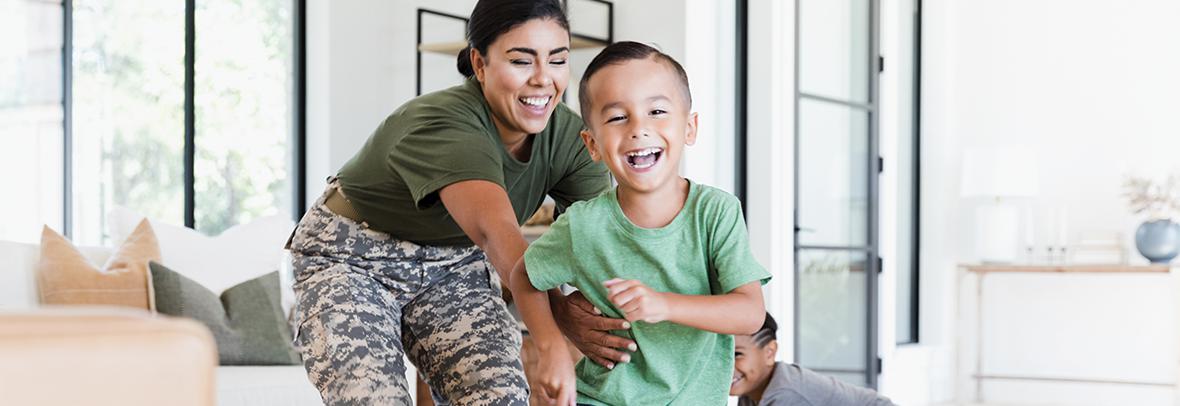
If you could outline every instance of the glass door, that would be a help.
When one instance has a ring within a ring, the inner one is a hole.
[[[796,8],[795,249],[796,360],[800,365],[854,384],[875,388],[880,367],[877,355],[877,280],[880,264],[877,249],[877,178],[880,164],[877,151],[878,94],[877,81],[879,66],[877,36],[878,0],[796,0]]]

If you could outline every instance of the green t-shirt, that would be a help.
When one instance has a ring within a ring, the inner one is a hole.
[[[531,284],[539,290],[548,290],[567,283],[577,287],[588,300],[610,317],[621,318],[623,314],[609,302],[603,281],[615,278],[639,280],[656,291],[696,295],[720,295],[753,281],[767,282],[771,277],[752,255],[739,202],[735,197],[718,189],[690,182],[690,190],[684,207],[669,225],[656,229],[647,229],[636,226],[627,219],[618,204],[616,190],[605,193],[594,199],[572,205],[545,234],[528,248],[524,257]],[[638,346],[629,363],[618,364],[612,371],[584,358],[576,367],[578,402],[599,405],[665,405],[669,404],[722,405],[726,403],[734,365],[734,346],[732,336],[705,331],[669,322],[654,323],[635,322],[630,330],[615,333],[635,340]]]
[[[361,149],[339,172],[339,180],[344,192],[357,212],[372,228],[415,243],[430,245],[470,245],[471,241],[456,224],[438,197],[438,191],[449,184],[466,180],[487,180],[503,186],[507,192],[519,223],[523,224],[540,206],[546,194],[554,198],[559,213],[574,202],[593,198],[609,188],[609,176],[604,165],[593,162],[578,134],[583,127],[582,119],[563,104],[558,104],[545,129],[533,137],[529,162],[519,161],[510,155],[501,142],[479,82],[472,77],[461,85],[415,98],[398,109],[380,124]]]

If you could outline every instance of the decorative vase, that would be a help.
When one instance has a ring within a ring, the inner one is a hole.
[[[1180,225],[1169,220],[1156,220],[1141,224],[1135,234],[1136,247],[1141,254],[1153,263],[1167,263],[1180,253]]]

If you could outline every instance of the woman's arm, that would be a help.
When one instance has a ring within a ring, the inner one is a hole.
[[[499,185],[493,182],[481,180],[469,180],[454,183],[443,187],[439,192],[440,199],[454,220],[469,238],[486,253],[491,263],[498,273],[504,286],[510,286],[510,273],[518,260],[523,256],[527,243],[522,234],[509,198],[505,190]]]
[[[504,286],[511,287],[509,274],[526,249],[527,243],[522,235],[509,199],[505,190],[496,183],[480,180],[455,182],[439,190],[440,199],[458,225],[473,242],[485,251],[500,276]],[[630,356],[620,349],[636,349],[634,342],[608,333],[609,330],[623,330],[629,327],[624,320],[607,318],[591,313],[593,306],[578,293],[566,298],[556,293],[550,294],[552,311],[561,323],[561,327],[578,349],[592,360],[608,368],[612,368],[616,362],[629,362]]]
[[[725,294],[717,295],[688,295],[655,291],[637,280],[612,279],[604,282],[611,302],[624,312],[628,320],[653,323],[667,321],[699,329],[723,334],[746,335],[752,334],[760,328],[765,318],[763,298],[759,281],[751,282],[740,286]]]

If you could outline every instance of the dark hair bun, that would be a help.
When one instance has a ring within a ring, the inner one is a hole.
[[[467,46],[458,53],[457,60],[457,68],[459,73],[465,77],[469,77],[474,76],[474,71],[470,61],[471,46]]]

